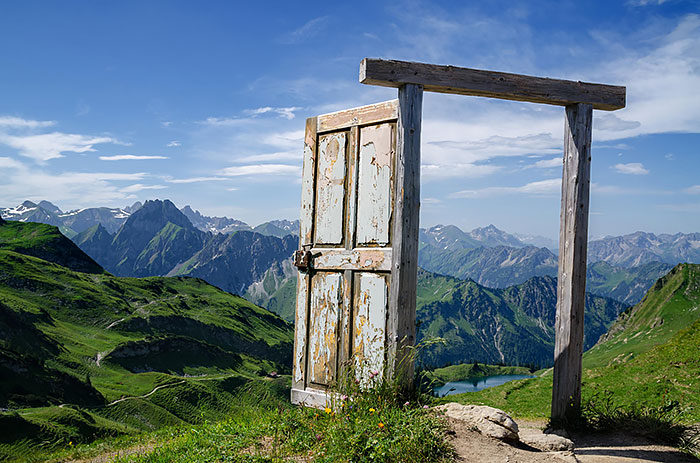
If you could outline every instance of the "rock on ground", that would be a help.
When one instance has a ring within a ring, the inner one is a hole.
[[[553,433],[544,434],[540,429],[533,429],[521,429],[519,433],[520,442],[540,450],[548,452],[553,451],[570,451],[574,449],[574,443],[569,439]]]
[[[519,441],[518,430],[518,425],[511,417],[501,410],[487,406],[465,405],[452,402],[435,408],[444,412],[446,416],[453,419],[462,421],[473,427],[486,436],[505,441],[514,442]]]

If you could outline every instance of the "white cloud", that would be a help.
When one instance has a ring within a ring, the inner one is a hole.
[[[689,187],[684,190],[685,193],[692,194],[700,194],[700,185],[694,185],[690,187]]]
[[[153,190],[164,189],[168,187],[164,185],[149,185],[137,183],[138,184],[133,184],[126,187],[120,189],[121,192],[126,193],[133,193],[145,190]]]
[[[4,134],[0,134],[0,143],[13,147],[23,156],[31,158],[39,162],[44,162],[51,159],[64,157],[62,153],[69,152],[82,153],[95,151],[93,146],[97,144],[108,143],[114,143],[118,141],[111,137],[104,136],[100,137],[55,132],[45,134],[18,136]]]
[[[635,196],[667,196],[674,195],[676,192],[668,190],[645,188],[628,188],[617,185],[602,185],[592,182],[590,190],[592,195],[614,195],[618,196],[622,195]]]
[[[700,132],[700,94],[697,90],[700,86],[700,15],[690,14],[682,18],[674,29],[664,35],[650,38],[646,37],[646,42],[656,44],[652,49],[638,46],[636,40],[627,48],[616,47],[616,53],[623,57],[611,61],[608,66],[600,68],[600,77],[612,83],[618,83],[627,87],[627,108],[615,112],[615,116],[623,121],[639,121],[640,125],[636,127],[629,125],[624,129],[618,124],[620,131],[614,132],[603,130],[597,134],[599,127],[594,121],[594,138],[607,139],[622,138],[644,134],[674,132]]]
[[[259,142],[274,147],[284,149],[287,151],[296,150],[303,151],[303,144],[304,130],[293,130],[291,131],[270,133],[261,135]]]
[[[257,176],[268,175],[301,175],[301,167],[283,164],[257,164],[253,165],[233,166],[222,169],[219,173],[220,175],[229,176],[246,176],[253,175]]]
[[[105,161],[111,161],[132,160],[153,160],[170,159],[166,156],[150,155],[114,155],[112,156],[99,156],[99,159]]]
[[[19,169],[24,167],[23,164],[16,160],[12,158],[6,157],[0,157],[0,168],[6,168]]]
[[[53,202],[67,204],[73,207],[92,207],[96,205],[119,206],[129,198],[128,192],[123,192],[112,182],[135,181],[144,179],[148,174],[144,173],[111,173],[99,172],[95,173],[75,172],[50,173],[35,167],[29,168],[23,166],[18,168],[15,175],[6,176],[4,182],[0,183],[0,195],[6,203],[18,203],[26,199],[35,200],[50,198]]]
[[[295,118],[294,112],[302,109],[298,107],[259,107],[259,108],[247,110],[244,110],[244,113],[250,115],[254,117],[263,114],[270,113],[274,113],[286,119],[290,120]]]
[[[76,110],[76,115],[81,116],[87,115],[91,110],[91,108],[88,104],[83,101],[79,101],[77,105]]]
[[[204,120],[197,122],[198,124],[211,127],[233,127],[243,125],[250,122],[250,118],[225,118],[213,117],[209,117]]]
[[[642,163],[629,163],[625,164],[623,163],[619,163],[611,167],[611,168],[615,170],[619,173],[631,175],[645,175],[649,173],[649,170],[644,167]]]
[[[617,149],[622,150],[628,150],[632,148],[630,145],[624,143],[604,144],[598,144],[595,139],[592,140],[594,149],[601,148]]]
[[[640,121],[632,121],[624,120],[611,113],[605,114],[596,114],[594,120],[593,126],[598,130],[605,131],[625,131],[635,129],[641,126]]]
[[[161,126],[165,128],[172,126],[173,122],[171,121],[163,121],[162,123],[161,121]]]
[[[222,181],[229,180],[228,178],[220,177],[192,177],[194,178],[171,179],[166,180],[170,183],[182,184],[195,183],[213,181]]]
[[[279,42],[283,44],[296,44],[313,37],[325,29],[329,18],[329,16],[320,16],[322,17],[317,17],[310,20],[298,28],[290,32],[279,39]]]
[[[29,120],[17,117],[9,116],[0,116],[0,127],[15,129],[30,129],[46,127],[52,126],[57,123],[54,121],[43,121]]]
[[[301,160],[302,156],[302,152],[300,148],[299,150],[270,153],[246,156],[241,157],[236,159],[237,162],[245,163],[248,162],[267,162],[271,161],[292,160]]]
[[[547,179],[533,182],[517,187],[491,187],[475,190],[463,190],[450,194],[450,198],[479,198],[497,196],[516,195],[547,196],[559,193],[561,190],[561,179]]]
[[[480,100],[472,99],[463,104],[459,100],[442,95],[435,95],[442,98],[432,98],[426,95],[426,111],[422,133],[422,148],[423,170],[426,180],[465,175],[471,177],[491,175],[501,170],[502,166],[490,164],[494,159],[528,156],[550,156],[563,153],[563,125],[561,112],[546,108],[541,112],[536,106],[517,103],[510,104],[492,100]]]
[[[177,147],[181,146],[182,143],[179,141],[174,140],[172,141],[171,141],[165,146],[170,147]]]
[[[421,178],[428,181],[432,180],[459,177],[457,178],[477,178],[490,175],[502,169],[500,166],[485,164],[461,163],[438,163],[434,164],[421,164]]]
[[[632,6],[641,7],[652,5],[661,5],[667,2],[669,0],[628,0],[627,4]]]
[[[551,168],[562,167],[563,161],[563,157],[557,157],[549,159],[537,161],[532,167],[539,168]]]

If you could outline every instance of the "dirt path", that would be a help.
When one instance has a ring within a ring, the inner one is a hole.
[[[639,437],[623,434],[591,434],[570,436],[575,445],[574,451],[552,452],[543,452],[523,444],[515,446],[484,436],[461,421],[449,420],[454,433],[450,438],[458,454],[458,462],[472,463],[631,463],[635,462],[672,463],[698,462],[698,460],[680,452],[674,448],[651,443]],[[545,423],[531,422],[518,422],[522,431],[543,428]]]
[[[145,395],[124,397],[116,400],[106,405],[107,406],[111,406],[117,403],[128,400],[135,399],[141,399],[146,398],[153,394],[157,391],[164,388],[170,387],[184,383],[186,382],[183,380],[178,382],[165,384],[160,386],[155,387],[154,389]]]

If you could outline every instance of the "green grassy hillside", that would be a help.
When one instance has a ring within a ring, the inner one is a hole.
[[[422,350],[419,358],[428,367],[477,361],[483,363],[532,366],[550,366],[553,360],[554,327],[556,308],[556,280],[551,277],[535,277],[521,284],[502,289],[487,288],[471,280],[466,281],[420,270],[418,279],[417,302],[418,340],[441,337],[446,340],[446,344],[434,344]],[[626,306],[612,299],[586,294],[586,323],[584,343],[586,348],[592,346],[607,329]]]
[[[65,236],[54,226],[41,223],[26,222],[2,221],[0,225],[0,250],[14,251],[19,253],[37,257],[53,263],[57,263],[76,271],[91,273],[104,273],[103,269],[91,258],[84,253],[70,240]]]
[[[42,442],[50,446],[70,441],[83,442],[102,436],[135,432],[179,423],[197,423],[224,416],[235,404],[235,391],[243,384],[273,371],[286,372],[291,368],[292,326],[274,314],[243,299],[220,290],[199,279],[183,277],[118,278],[99,270],[99,274],[79,272],[25,253],[37,254],[36,249],[58,249],[51,256],[60,261],[60,246],[50,247],[58,230],[52,226],[6,222],[0,225],[0,235],[4,240],[0,250],[0,409],[0,456],[19,455]],[[70,254],[71,261],[92,261],[68,240],[75,253]]]
[[[657,281],[641,302],[621,315],[602,341],[587,353],[586,366],[602,366],[614,361],[618,362],[628,357],[632,357],[666,342],[681,329],[689,326],[700,317],[700,265],[688,264],[680,264]]]

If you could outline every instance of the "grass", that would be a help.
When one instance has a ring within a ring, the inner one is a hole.
[[[236,406],[235,393],[242,385],[275,370],[283,373],[291,368],[292,327],[277,316],[237,296],[231,295],[195,278],[117,278],[101,270],[89,274],[59,265],[65,238],[51,225],[8,223],[0,227],[0,408],[0,459],[30,460],[53,449],[109,439],[129,439],[135,434],[174,426],[197,425],[224,419]],[[71,243],[69,259],[86,266],[81,257],[90,259]],[[44,259],[56,257],[53,263]]]
[[[117,436],[84,444],[65,440],[52,451],[29,452],[30,443],[25,443],[26,456],[10,461],[18,461],[55,463],[109,455],[109,462],[130,463],[236,461],[249,462],[292,461],[341,462],[453,462],[454,451],[446,440],[446,421],[432,411],[423,407],[428,396],[414,395],[413,400],[401,402],[405,397],[398,396],[390,382],[380,381],[368,389],[352,383],[347,397],[335,401],[322,410],[294,406],[289,403],[289,377],[276,380],[252,381],[239,388],[233,396],[233,404],[223,420],[205,419],[199,424],[180,424],[145,433]]]
[[[323,410],[291,406],[284,396],[267,393],[254,383],[240,395],[237,401],[238,406],[226,420],[216,423],[209,423],[177,433],[156,448],[115,460],[121,463],[133,463],[227,461],[283,461],[300,459],[318,462],[381,462],[452,461],[454,452],[445,439],[447,428],[446,422],[425,406],[428,396],[419,394],[405,395],[397,387],[397,382],[375,379],[363,385],[353,379],[352,369],[348,368],[338,384],[334,398]]]

